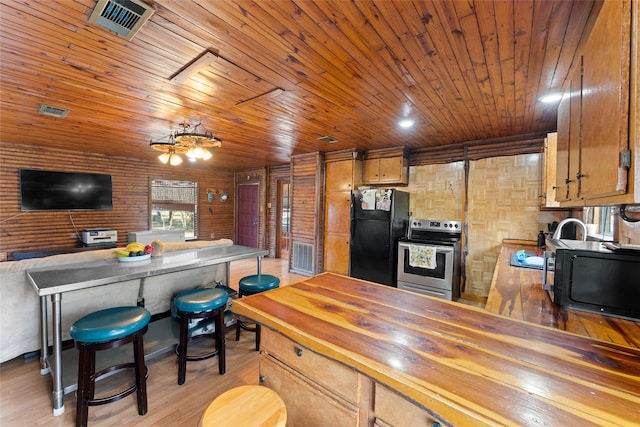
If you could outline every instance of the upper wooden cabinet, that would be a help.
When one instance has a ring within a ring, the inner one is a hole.
[[[359,160],[342,160],[338,161],[326,162],[326,191],[351,191],[354,187],[360,183],[361,163]]]
[[[604,1],[586,42],[581,50],[577,66],[572,74],[563,99],[558,107],[558,129],[556,183],[557,190],[556,199],[563,206],[576,206],[612,203],[633,203],[639,201],[634,189],[634,176],[635,162],[631,156],[637,143],[637,82],[638,68],[637,33],[632,36],[631,25],[637,25],[637,10],[632,21],[631,1]]]
[[[404,149],[392,148],[394,149],[377,150],[373,150],[366,153],[363,164],[363,174],[362,178],[363,184],[374,185],[383,184],[408,185],[408,160],[404,154]]]
[[[556,201],[556,192],[557,188],[556,179],[557,155],[557,132],[546,135],[544,143],[544,150],[543,173],[541,197],[541,207],[546,208],[555,208],[560,206],[559,202]]]

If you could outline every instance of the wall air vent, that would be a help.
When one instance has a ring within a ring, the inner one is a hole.
[[[127,40],[131,40],[136,33],[155,11],[153,7],[139,0],[98,0],[98,1],[89,19],[89,22],[105,29]]]
[[[338,140],[329,136],[324,136],[317,139],[319,140],[328,143],[334,143],[338,141]]]
[[[41,104],[38,111],[40,115],[41,114],[60,118],[65,118],[67,115],[69,111],[68,109],[61,108],[48,105],[44,104]]]
[[[313,250],[313,245],[311,244],[293,241],[292,267],[291,271],[305,275],[314,275]]]

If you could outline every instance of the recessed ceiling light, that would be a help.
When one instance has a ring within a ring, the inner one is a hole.
[[[549,94],[539,98],[539,101],[545,103],[554,103],[560,101],[562,98],[562,94],[555,93],[553,94]]]
[[[409,128],[413,126],[415,122],[411,119],[404,119],[399,122],[399,126],[403,128]]]

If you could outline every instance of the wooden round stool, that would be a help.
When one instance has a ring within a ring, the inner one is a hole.
[[[258,275],[252,275],[244,277],[239,280],[239,298],[256,294],[273,289],[278,288],[281,280],[275,276],[267,274],[260,274]],[[236,341],[239,341],[241,329],[256,332],[255,350],[259,352],[260,342],[260,325],[256,323],[255,327],[248,327],[239,317],[236,322]]]
[[[245,385],[228,390],[219,396],[207,407],[200,421],[200,426],[205,427],[285,427],[287,419],[287,412],[284,402],[278,394],[265,386],[255,385]]]

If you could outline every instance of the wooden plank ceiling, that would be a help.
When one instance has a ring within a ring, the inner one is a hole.
[[[148,144],[180,128],[180,123],[198,124],[224,141],[208,162],[214,167],[239,169],[288,163],[291,155],[354,148],[361,150],[405,146],[409,151],[469,141],[545,133],[556,128],[556,105],[544,106],[537,98],[562,88],[595,3],[590,1],[472,1],[300,1],[146,0],[156,11],[130,41],[87,22],[97,2],[93,0],[0,0],[1,121],[0,141],[47,146],[153,160],[158,154]],[[64,119],[37,114],[41,103],[70,110]],[[405,131],[396,125],[401,118],[415,119],[414,127]],[[331,144],[318,140],[326,135],[339,140]]]

